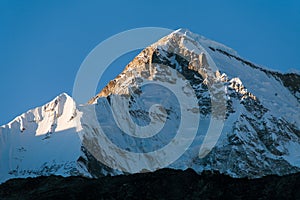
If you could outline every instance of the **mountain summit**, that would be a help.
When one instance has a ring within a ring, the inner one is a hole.
[[[0,128],[0,181],[2,182],[11,178],[36,176],[53,174],[66,176],[77,175],[91,177],[151,171],[165,167],[177,169],[191,168],[200,173],[204,170],[214,170],[235,177],[245,177],[254,178],[272,174],[283,175],[300,171],[300,75],[295,73],[284,74],[268,70],[242,58],[232,49],[184,29],[180,29],[163,38],[145,49],[125,67],[124,71],[112,81],[85,105],[77,105],[71,97],[63,93],[46,105],[30,110]],[[216,125],[214,120],[222,122],[222,126]],[[206,133],[212,133],[208,138]]]

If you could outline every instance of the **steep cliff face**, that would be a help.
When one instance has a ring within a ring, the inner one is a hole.
[[[300,165],[300,100],[299,75],[295,73],[284,74],[267,70],[242,58],[233,50],[223,45],[185,30],[178,30],[143,50],[134,60],[127,65],[122,73],[108,84],[102,91],[90,100],[88,105],[76,105],[72,99],[64,93],[45,106],[31,110],[0,128],[0,177],[1,181],[14,177],[22,177],[54,174],[65,175],[80,175],[96,177],[131,172],[153,171],[162,167],[180,169],[193,168],[197,173],[206,170],[214,170],[235,177],[248,177],[253,178],[273,174],[283,175],[298,172]],[[173,144],[172,154],[159,157],[150,153],[163,149],[169,144]],[[132,156],[140,155],[138,162]],[[181,140],[176,140],[177,135],[181,135]],[[212,122],[222,122],[221,126]],[[172,158],[169,163],[167,158]]]

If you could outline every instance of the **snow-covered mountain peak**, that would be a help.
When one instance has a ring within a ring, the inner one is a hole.
[[[165,37],[142,51],[133,61],[129,63],[121,74],[113,80],[94,98],[90,102],[102,102],[104,97],[109,99],[114,95],[128,95],[129,103],[136,106],[139,98],[143,93],[143,89],[139,89],[139,84],[146,80],[172,82],[176,83],[178,77],[167,70],[164,66],[168,66],[184,76],[194,90],[197,97],[200,110],[200,117],[203,122],[212,115],[212,89],[209,90],[211,79],[222,82],[224,91],[220,94],[226,94],[226,120],[220,137],[217,144],[209,155],[202,159],[199,158],[196,150],[203,140],[204,129],[198,130],[195,145],[190,147],[192,149],[171,166],[180,168],[187,165],[199,171],[206,169],[214,169],[238,177],[244,176],[257,177],[267,174],[284,174],[297,171],[300,164],[291,152],[290,145],[300,149],[299,140],[300,112],[299,101],[297,97],[299,88],[292,83],[299,81],[300,77],[296,75],[291,76],[293,81],[286,75],[269,71],[242,58],[233,50],[223,45],[192,33],[186,30],[178,30]],[[133,107],[130,111],[133,118],[140,116],[138,120],[147,121],[147,109],[140,107]],[[218,70],[211,69],[211,61],[207,62],[209,55],[214,62]],[[118,143],[122,143],[122,138],[113,138]],[[128,149],[136,151],[141,147],[137,146]],[[136,93],[131,93],[129,88],[135,88]],[[195,159],[191,164],[190,159]],[[277,165],[285,166],[278,168]],[[150,95],[155,96],[154,92]]]
[[[219,49],[227,52],[231,54],[232,55],[238,56],[238,53],[233,49],[225,45],[212,40],[205,37],[201,35],[197,34],[194,33],[189,30],[184,28],[181,28],[164,37],[157,42],[152,45],[153,46],[157,46],[165,44],[171,40],[178,40],[180,39],[182,43],[182,47],[184,47],[191,51],[195,51],[197,48],[199,44],[205,48],[207,49],[210,47],[215,49]],[[188,44],[190,43],[185,43],[188,45],[184,45],[184,40],[191,41],[195,44],[193,45]],[[198,43],[198,45],[197,44],[194,43]]]
[[[259,177],[269,174],[287,174],[300,171],[300,160],[299,156],[300,146],[300,76],[295,73],[283,74],[265,69],[242,58],[230,48],[181,28],[146,48],[125,67],[123,71],[90,101],[88,105],[77,105],[71,97],[64,93],[45,105],[31,110],[21,115],[8,124],[0,127],[0,182],[13,177],[22,177],[53,174],[70,175],[80,175],[99,177],[109,174],[113,175],[123,173],[123,171],[136,172],[150,171],[159,168],[168,157],[141,156],[139,162],[135,162],[132,156],[155,151],[174,141],[172,137],[176,136],[183,120],[185,131],[179,131],[182,135],[192,130],[195,136],[191,144],[184,148],[185,152],[166,167],[179,169],[192,168],[199,173],[204,170],[216,170],[234,177]],[[209,123],[217,116],[223,116],[224,125],[215,141],[212,151],[203,157],[199,156],[199,150],[205,139],[209,127],[216,128]],[[103,141],[110,141],[109,145],[103,145]],[[194,104],[186,98],[195,99]],[[225,102],[224,106],[214,102]],[[214,110],[215,104],[221,106]],[[172,153],[178,153],[178,147]],[[111,151],[116,148],[116,152]]]

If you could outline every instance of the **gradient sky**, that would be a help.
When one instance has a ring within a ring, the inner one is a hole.
[[[202,1],[198,0],[172,1],[141,0],[137,1],[116,1],[112,0],[106,1],[30,1],[0,0],[0,88],[1,93],[0,114],[0,125],[7,123],[17,116],[30,109],[44,104],[63,92],[71,95],[73,84],[77,71],[85,57],[97,44],[111,36],[125,30],[140,27],[154,26],[175,29],[183,27],[233,48],[243,57],[255,63],[277,70],[285,72],[290,68],[300,70],[300,2],[296,0],[292,1],[286,0],[217,1],[211,0]],[[119,59],[106,74],[105,81],[111,79],[135,56],[136,51]]]

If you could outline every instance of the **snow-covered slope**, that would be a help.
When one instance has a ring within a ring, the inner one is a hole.
[[[228,47],[182,29],[176,31],[143,50],[132,62],[128,64],[122,73],[108,84],[98,95],[91,99],[88,105],[77,106],[70,96],[65,94],[61,95],[47,105],[31,110],[0,128],[0,180],[3,181],[10,178],[52,174],[95,176],[128,172],[152,171],[165,166],[179,169],[192,168],[199,172],[205,170],[217,170],[235,177],[258,177],[270,174],[287,174],[300,171],[300,76],[295,73],[283,74],[267,70],[241,58],[235,51]],[[215,146],[208,154],[201,152],[201,144],[207,143],[206,136],[210,130],[217,132],[219,127],[211,122],[216,119],[223,122],[220,136]],[[150,152],[156,152],[170,143],[174,145],[170,155],[163,152],[154,155]],[[215,62],[217,68],[211,69],[211,59]],[[176,135],[181,135],[181,140],[174,139]]]

